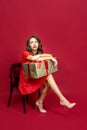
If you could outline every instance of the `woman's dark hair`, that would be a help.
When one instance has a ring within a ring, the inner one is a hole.
[[[37,36],[30,36],[28,40],[27,41],[26,46],[26,50],[27,50],[33,55],[32,49],[30,47],[30,42],[31,38],[35,38],[38,42],[39,46],[38,44],[37,54],[39,54],[43,53],[41,41]]]

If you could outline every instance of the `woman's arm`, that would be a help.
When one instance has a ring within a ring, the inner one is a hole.
[[[25,58],[28,60],[29,60],[33,61],[38,59],[40,56],[39,54],[34,56],[30,55]]]
[[[55,67],[58,63],[57,60],[53,57],[42,57],[44,58],[39,58],[35,61],[39,61],[48,60],[49,59],[53,61]]]
[[[52,57],[52,55],[51,54],[47,54],[43,53],[44,54],[39,54],[40,56],[40,58],[48,57]]]
[[[58,64],[57,60],[50,54],[40,54],[40,57],[35,61],[39,61],[48,60],[49,59],[53,61],[55,66]]]
[[[39,61],[48,60],[49,59],[53,61],[55,66],[58,64],[57,60],[50,54],[38,54],[34,56],[30,55],[25,58],[28,60],[35,61],[33,60]]]
[[[30,55],[25,58],[28,60],[33,60],[31,61],[36,60],[42,60],[43,57],[43,60],[47,59],[51,59],[52,57],[52,55],[50,54],[38,54],[34,56]]]

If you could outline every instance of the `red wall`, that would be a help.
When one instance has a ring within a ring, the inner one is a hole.
[[[20,61],[22,52],[23,51],[25,47],[25,43],[27,39],[30,35],[36,35],[40,37],[42,41],[44,50],[49,52],[56,56],[59,62],[59,72],[54,75],[57,82],[64,91],[78,93],[86,93],[87,87],[87,83],[86,79],[87,75],[87,57],[86,59],[87,53],[87,1],[85,0],[52,0],[15,0],[14,1],[10,0],[0,0],[0,54],[0,92],[5,91],[9,91],[9,65],[16,62]]]

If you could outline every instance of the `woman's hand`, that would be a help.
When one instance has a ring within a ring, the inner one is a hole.
[[[40,57],[39,53],[38,55],[33,56],[33,60],[36,60],[40,58]]]
[[[41,61],[50,59],[48,60],[52,60],[52,61],[54,64],[54,66],[57,66],[58,62],[57,61],[54,57],[43,57],[41,56],[37,58],[36,61]]]
[[[58,64],[57,60],[53,57],[50,59],[54,62],[54,66],[57,66]]]
[[[27,57],[25,58],[32,61],[36,60],[40,58],[40,55],[39,54],[34,56],[30,55]]]

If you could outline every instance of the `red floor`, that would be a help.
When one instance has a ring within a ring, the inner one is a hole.
[[[54,93],[50,92],[47,96],[44,102],[44,105],[47,110],[47,114],[42,114],[36,109],[34,107],[31,103],[28,102],[26,105],[27,109],[27,113],[25,114],[23,113],[23,109],[22,104],[21,97],[18,93],[13,95],[13,97],[10,108],[7,108],[8,94],[8,92],[3,94],[0,94],[0,130],[7,130],[5,129],[12,130],[49,130],[87,130],[87,108],[86,95],[70,94],[72,95],[66,94],[64,95],[71,101],[76,101],[77,103],[77,104],[72,110],[68,110],[61,106],[60,106],[56,96],[55,97]],[[35,99],[33,100],[36,100],[36,96]]]

